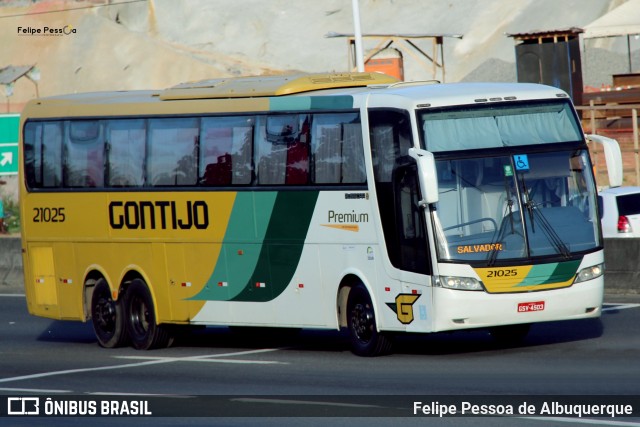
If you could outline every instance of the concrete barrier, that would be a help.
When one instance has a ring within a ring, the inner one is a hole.
[[[14,237],[0,237],[0,293],[9,293],[24,292],[23,287],[23,278],[21,244],[21,239]]]
[[[605,292],[611,294],[640,294],[640,239],[632,238],[621,238],[619,239],[605,239]]]
[[[605,239],[605,262],[606,266],[605,283],[605,291],[609,294],[640,294],[640,268],[639,264],[640,258],[640,239]],[[23,292],[23,281],[21,243],[20,238],[12,237],[1,237],[0,242],[0,293]]]

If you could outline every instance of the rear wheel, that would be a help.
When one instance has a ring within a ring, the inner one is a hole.
[[[94,332],[98,340],[99,345],[106,348],[116,348],[127,344],[128,336],[126,328],[125,315],[121,300],[114,301],[112,297],[110,288],[106,281],[101,278],[95,284],[91,300],[91,313]]]
[[[378,331],[372,302],[368,292],[364,286],[360,284],[351,289],[348,299],[347,306],[347,323],[350,336],[351,349],[354,354],[361,356],[377,356],[391,352],[392,343],[390,337]]]
[[[174,341],[167,327],[156,324],[155,312],[151,295],[149,290],[145,282],[139,279],[134,279],[127,289],[125,300],[127,328],[131,341],[133,347],[140,350],[144,350],[167,347]]]

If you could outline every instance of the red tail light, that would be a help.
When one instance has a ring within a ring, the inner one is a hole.
[[[618,217],[617,229],[618,233],[628,233],[632,231],[631,226],[627,217],[622,215]]]

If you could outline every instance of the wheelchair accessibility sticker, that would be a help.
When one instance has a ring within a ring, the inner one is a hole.
[[[528,171],[529,169],[529,165],[528,156],[525,154],[521,155],[515,155],[514,158],[515,167],[517,171]]]

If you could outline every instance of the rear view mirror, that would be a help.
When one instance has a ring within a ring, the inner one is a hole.
[[[430,152],[422,149],[410,148],[408,152],[409,156],[416,160],[418,172],[419,182],[423,199],[419,203],[424,206],[438,202],[438,186],[436,169],[434,155]]]
[[[602,145],[604,151],[608,174],[610,187],[618,187],[622,185],[623,177],[623,168],[621,152],[618,142],[614,139],[598,135],[590,134],[586,135],[587,139]]]

